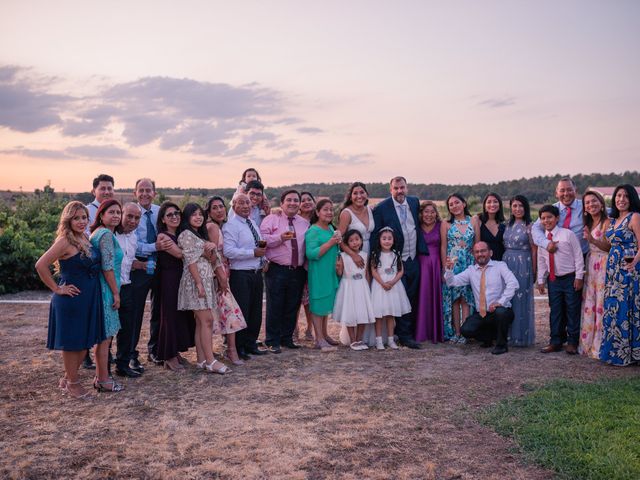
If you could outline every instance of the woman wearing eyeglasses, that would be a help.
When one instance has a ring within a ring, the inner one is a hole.
[[[179,354],[194,346],[195,322],[192,311],[178,311],[178,292],[183,270],[182,251],[177,243],[177,237],[181,220],[181,212],[178,206],[174,203],[166,201],[162,204],[158,213],[158,240],[170,239],[174,244],[169,249],[158,252],[156,271],[157,279],[157,293],[160,304],[160,322],[157,354],[159,359],[164,361],[164,368],[170,370],[178,372],[183,371],[186,360]]]

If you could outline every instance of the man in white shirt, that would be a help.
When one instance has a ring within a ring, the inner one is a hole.
[[[558,226],[560,215],[558,208],[552,205],[544,205],[539,212],[540,221],[545,230],[545,237],[552,249],[540,248],[538,252],[537,284],[540,293],[544,293],[544,283],[546,278],[549,292],[550,319],[550,341],[548,345],[541,349],[542,354],[560,351],[566,340],[565,351],[569,354],[576,354],[579,340],[581,308],[581,291],[583,286],[584,268],[584,261],[582,249],[573,231]]]
[[[244,359],[248,359],[250,354],[257,355],[264,355],[266,351],[258,349],[256,342],[261,328],[262,318],[263,279],[262,275],[263,260],[266,250],[266,243],[260,235],[259,228],[250,217],[251,203],[247,194],[238,194],[234,201],[233,209],[235,213],[223,227],[224,246],[223,251],[230,264],[230,274],[229,283],[230,289],[240,308],[247,324],[247,328],[237,332],[236,343],[239,356]]]
[[[269,201],[265,202],[264,192],[264,186],[259,180],[253,180],[246,184],[244,193],[250,198],[251,206],[249,216],[256,225],[260,227],[263,219],[271,213],[265,210],[265,203],[268,205]],[[232,218],[236,215],[235,209],[231,209],[228,216],[230,220]],[[235,194],[233,200],[233,204],[235,203],[235,199],[238,194]]]
[[[137,204],[130,202],[123,205],[122,226],[122,233],[117,233],[116,237],[123,252],[121,267],[120,307],[118,312],[121,324],[121,328],[117,335],[116,374],[122,376],[133,378],[139,377],[143,371],[135,370],[130,367],[131,354],[135,347],[133,346],[135,318],[134,320],[133,290],[130,277],[132,270],[141,270],[145,268],[145,264],[135,258],[137,246],[137,236],[135,231],[138,226],[141,217],[141,213]]]
[[[453,261],[448,257],[444,276],[446,283],[449,287],[458,287],[471,285],[475,299],[476,313],[468,317],[461,327],[461,334],[467,338],[475,338],[482,342],[482,347],[490,347],[496,338],[496,345],[491,353],[497,355],[508,352],[507,341],[509,327],[514,319],[514,315],[510,302],[519,286],[516,278],[504,262],[491,260],[492,252],[486,242],[477,242],[473,248],[473,253],[476,263],[457,275],[453,274]]]
[[[94,222],[97,211],[101,203],[114,197],[114,179],[111,175],[101,174],[94,178],[93,180],[91,193],[94,195],[94,200],[86,206],[89,212],[89,227]]]

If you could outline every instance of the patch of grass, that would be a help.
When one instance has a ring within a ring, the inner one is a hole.
[[[557,471],[562,479],[640,479],[640,378],[602,381],[590,384],[561,381],[555,381],[520,398],[507,399],[481,413],[481,421],[501,434],[514,438],[528,458]]]

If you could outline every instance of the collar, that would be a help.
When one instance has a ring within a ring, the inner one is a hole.
[[[97,198],[94,198],[94,199],[91,203],[94,207],[99,208],[100,204],[97,200]]]
[[[149,212],[153,213],[153,204],[154,206],[153,202],[148,209],[145,209],[142,205],[138,203],[138,206],[142,214],[147,214],[145,213]]]
[[[559,228],[557,224],[551,232],[545,230],[545,232],[548,236],[548,233],[551,233],[554,238],[557,234],[559,230]]]
[[[408,203],[406,198],[405,196],[405,201],[404,203],[400,203],[396,201],[392,196],[391,198],[392,200],[395,208],[399,207],[397,206],[401,206],[405,205],[408,206]]]
[[[491,267],[495,266],[495,261],[493,260],[488,260],[490,261],[486,264],[485,268]],[[474,263],[474,266],[476,270],[480,270],[482,268],[476,263]]]
[[[580,204],[579,206],[579,201],[576,197],[571,204],[572,205],[567,206],[561,202],[558,202],[558,206],[561,211],[565,210],[569,207],[574,211],[581,209]]]

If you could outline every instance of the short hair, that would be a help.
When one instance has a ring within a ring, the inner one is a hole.
[[[543,213],[550,213],[556,217],[560,217],[560,213],[558,207],[555,206],[550,204],[544,204],[539,210],[539,217],[541,217]]]
[[[245,188],[247,192],[251,189],[257,189],[261,191],[264,191],[264,186],[261,182],[257,180],[253,180],[247,184]]]
[[[135,188],[133,189],[137,190],[137,188],[140,182],[145,181],[149,181],[152,185],[153,190],[156,191],[156,188],[155,181],[149,178],[141,178],[137,180],[135,184]]]
[[[405,177],[401,176],[396,176],[391,179],[389,184],[390,186],[395,182],[399,181],[403,181],[406,185],[408,183]]]
[[[430,200],[427,200],[420,203],[419,210],[418,218],[421,223],[422,219],[422,214],[425,209],[430,206],[431,207],[435,210],[436,216],[436,223],[440,222],[441,220],[436,203]]]
[[[574,188],[575,190],[576,186],[576,185],[573,179],[569,176],[564,176],[559,179],[557,183],[564,182],[570,182]]]
[[[283,192],[282,193],[280,197],[280,203],[282,204],[287,195],[294,193],[297,195],[299,200],[301,200],[301,194],[295,189],[288,189]]]
[[[111,182],[111,184],[115,186],[115,182],[113,177],[109,175],[105,174],[99,174],[98,176],[93,179],[93,189],[97,188],[100,182]]]
[[[617,218],[620,216],[620,212],[615,203],[615,198],[619,190],[625,190],[627,194],[630,203],[629,210],[631,212],[636,212],[640,213],[640,201],[639,196],[636,190],[632,185],[628,184],[623,184],[617,186],[614,191],[612,196],[611,203],[611,218]]]

